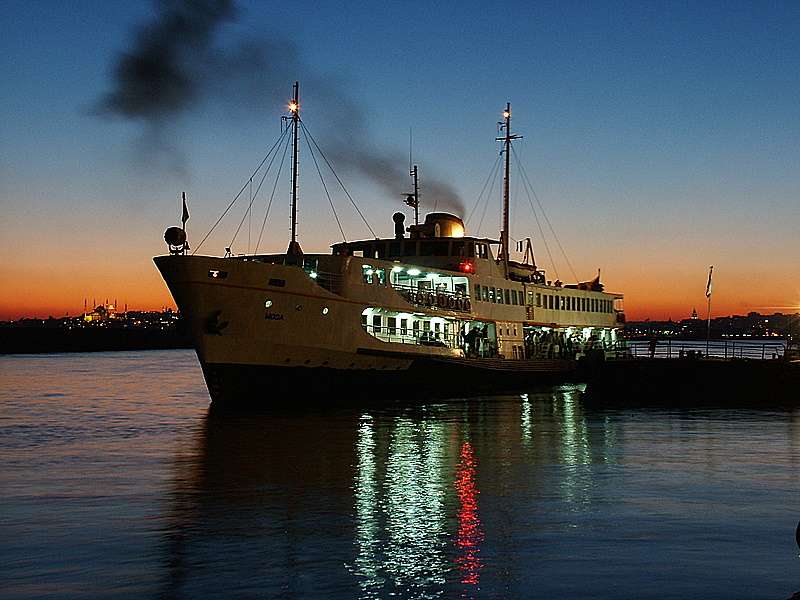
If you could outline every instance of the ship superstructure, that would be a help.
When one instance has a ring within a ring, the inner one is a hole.
[[[403,213],[393,215],[394,236],[333,244],[331,254],[304,254],[295,236],[296,208],[296,155],[293,175],[292,238],[286,253],[217,257],[186,254],[184,234],[167,232],[172,254],[154,259],[188,325],[214,402],[267,402],[277,390],[317,387],[321,391],[366,389],[381,392],[443,388],[454,393],[477,388],[503,389],[571,370],[577,357],[613,344],[623,318],[620,294],[605,292],[598,279],[572,285],[549,281],[527,252],[524,262],[510,260],[508,226],[508,153],[513,137],[510,132],[511,113],[509,104],[504,113],[505,169],[503,203],[503,228],[499,239],[468,236],[461,217],[443,212],[428,213],[423,222],[406,227]],[[299,119],[297,86],[291,110],[295,137]]]

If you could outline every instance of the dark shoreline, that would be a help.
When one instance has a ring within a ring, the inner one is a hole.
[[[0,354],[28,354],[117,351],[175,349],[189,349],[193,347],[188,336],[176,330],[109,328],[44,328],[21,327],[17,328],[0,328]]]

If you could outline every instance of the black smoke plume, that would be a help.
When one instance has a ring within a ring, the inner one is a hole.
[[[296,48],[291,42],[275,37],[257,40],[245,39],[225,47],[220,46],[217,39],[220,28],[235,19],[237,12],[234,0],[158,0],[155,19],[135,29],[132,46],[118,57],[113,68],[112,90],[97,102],[95,113],[141,122],[144,129],[140,146],[150,148],[149,157],[174,171],[182,162],[180,154],[166,144],[164,130],[179,117],[188,113],[202,102],[217,101],[238,109],[263,110],[266,103],[285,100],[292,81],[300,77],[304,89],[313,90],[313,94],[326,109],[323,116],[327,120],[321,142],[334,166],[363,174],[398,199],[410,186],[403,153],[376,147],[369,139],[364,123],[367,115],[346,93],[344,85],[331,77],[313,73],[299,58]],[[431,210],[435,207],[464,215],[463,205],[453,187],[426,175],[430,172],[424,167],[421,171],[421,208]]]

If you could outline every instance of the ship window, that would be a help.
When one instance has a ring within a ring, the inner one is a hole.
[[[489,289],[486,287],[488,286],[484,286],[482,290],[482,295],[480,299],[482,299],[484,301],[488,301],[488,299]]]
[[[373,318],[373,332],[378,333],[382,332],[381,331],[381,315],[374,315]]]
[[[408,334],[408,321],[406,318],[402,318],[401,320],[400,318],[400,334],[404,336]]]
[[[488,258],[488,245],[484,243],[477,243],[475,245],[476,257],[485,259]]]
[[[369,265],[362,265],[362,269],[363,281],[366,284],[372,284],[374,279],[374,269]]]
[[[366,314],[362,314],[361,321],[362,321],[362,325],[366,330],[367,326],[367,316]]]
[[[396,326],[397,325],[396,321],[397,321],[396,317],[388,317],[387,320],[387,326],[388,332],[390,335],[394,335],[397,333]]]
[[[542,306],[541,295],[542,297],[541,293],[536,293],[535,297],[536,299],[536,303],[535,303],[537,307],[541,307]]]
[[[495,297],[495,292],[494,287],[489,287],[488,290],[488,301],[494,303],[496,302]]]
[[[274,278],[270,278],[268,282],[268,285],[278,287],[285,287],[286,283],[287,282],[283,279]]]
[[[497,303],[499,304],[503,304],[503,291],[501,288],[497,288],[496,291]]]
[[[481,298],[481,285],[479,284],[475,284],[475,296],[476,300],[480,300]]]
[[[381,285],[385,285],[386,283],[385,270],[383,269],[375,269],[375,274],[377,282]]]
[[[416,320],[414,320],[412,325],[413,333],[414,337],[419,337],[420,323],[420,321]]]
[[[228,272],[224,271],[214,270],[212,270],[208,271],[208,278],[224,279],[228,277]]]
[[[517,305],[517,299],[516,290],[511,290],[510,293],[511,298],[511,302],[509,302],[513,305]]]

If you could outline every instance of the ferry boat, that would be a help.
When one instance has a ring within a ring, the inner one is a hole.
[[[268,405],[287,393],[350,394],[366,392],[382,397],[394,394],[434,394],[455,395],[486,390],[509,390],[565,377],[575,369],[575,359],[614,344],[624,318],[621,294],[605,292],[599,278],[569,285],[547,280],[546,273],[534,264],[532,250],[520,261],[511,260],[509,244],[509,156],[512,140],[510,103],[506,106],[501,127],[504,161],[502,229],[498,239],[469,236],[460,216],[443,212],[428,213],[420,224],[418,186],[406,201],[414,209],[415,223],[406,227],[404,213],[393,214],[393,236],[332,244],[331,254],[304,254],[296,237],[298,127],[302,127],[297,83],[286,124],[292,139],[292,234],[286,253],[215,257],[189,253],[184,228],[170,227],[165,235],[171,254],[153,258],[190,330],[213,403]]]

